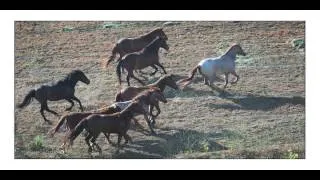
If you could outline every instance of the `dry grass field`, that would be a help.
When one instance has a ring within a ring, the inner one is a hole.
[[[149,130],[142,116],[137,116],[146,131],[132,129],[128,132],[134,142],[125,146],[119,151],[107,143],[101,134],[97,141],[104,151],[101,157],[97,151],[90,156],[87,152],[87,146],[82,135],[76,139],[73,146],[64,154],[59,148],[62,142],[63,133],[57,133],[52,139],[46,135],[53,126],[44,122],[40,114],[40,104],[34,99],[29,106],[22,109],[15,108],[15,158],[45,158],[91,158],[160,159],[193,158],[240,159],[263,158],[297,159],[305,158],[305,49],[294,48],[290,43],[292,39],[305,36],[305,22],[257,21],[227,21],[203,22],[189,21],[168,24],[164,28],[170,48],[168,53],[160,49],[160,60],[168,72],[175,75],[175,81],[186,77],[191,69],[202,59],[222,55],[232,43],[239,42],[248,56],[238,56],[236,63],[236,70],[240,77],[238,84],[227,86],[227,96],[222,96],[203,84],[201,76],[197,73],[192,84],[183,90],[165,89],[165,94],[168,99],[168,104],[160,104],[162,112],[158,117],[155,129],[157,135],[148,134]],[[60,22],[50,21],[35,22],[29,21],[24,22],[16,21],[15,26],[15,104],[21,103],[28,91],[45,83],[62,78],[73,69],[82,69],[91,81],[89,85],[79,82],[76,86],[76,95],[81,101],[86,111],[96,109],[103,105],[112,103],[119,88],[115,71],[115,62],[106,69],[102,64],[107,60],[116,41],[123,37],[135,37],[148,32],[164,23],[148,21],[143,22],[127,21],[129,22],[77,21]],[[62,115],[69,103],[63,101],[48,102],[48,106]],[[145,75],[144,82],[149,83],[156,81],[162,74],[158,73],[154,76]],[[46,112],[47,119],[57,122],[59,117]],[[134,86],[140,86],[133,78],[130,83]],[[76,102],[72,112],[80,111]],[[150,67],[144,72],[153,71]],[[114,134],[112,140],[117,141]]]

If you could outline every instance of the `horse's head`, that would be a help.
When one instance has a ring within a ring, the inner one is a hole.
[[[163,28],[157,28],[155,31],[159,37],[163,38],[166,42],[168,39],[167,35],[164,33]]]
[[[241,44],[233,44],[231,48],[232,48],[235,53],[239,55],[246,56],[246,54],[240,45]]]
[[[180,89],[179,88],[175,81],[174,82],[173,75],[171,74],[169,75],[164,76],[163,80],[165,85],[166,85],[176,90]]]
[[[86,84],[89,84],[90,82],[90,81],[86,76],[81,70],[73,70],[70,75],[70,78],[76,80],[78,80]]]
[[[158,36],[158,42],[160,47],[163,48],[167,51],[169,50],[169,47],[166,40],[162,37],[160,36]]]
[[[151,100],[154,101],[160,101],[164,103],[167,103],[167,99],[165,98],[164,94],[160,89],[156,87],[152,87],[150,91],[151,93]]]

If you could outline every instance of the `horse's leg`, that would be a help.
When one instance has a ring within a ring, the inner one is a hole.
[[[225,74],[225,84],[223,89],[225,89],[228,83],[228,77],[229,73],[228,72],[223,74]]]
[[[132,74],[130,76],[136,80],[141,84],[144,86],[145,84],[143,81],[138,78],[134,76],[133,71]]]
[[[122,139],[122,134],[120,132],[118,135],[118,140],[117,144],[118,148],[120,147],[120,143]]]
[[[110,133],[107,133],[103,132],[104,136],[105,134],[106,140],[107,140],[109,144],[113,144],[110,139]]]
[[[130,86],[130,77],[129,72],[126,78],[128,86]]]
[[[158,70],[158,68],[154,65],[152,65],[150,66],[156,70],[149,75],[151,76],[155,75]]]
[[[154,106],[157,110],[157,114],[153,116],[152,123],[153,127],[154,126],[155,122],[156,124],[155,119],[161,112],[158,101],[157,103],[154,104]]]
[[[153,107],[154,109],[155,105],[149,105],[149,115],[150,113],[149,118],[150,116],[149,120],[153,126],[154,126],[156,122],[155,123],[155,119],[159,114],[159,110],[156,115],[153,115]],[[158,111],[158,108],[157,109]]]
[[[147,115],[145,114],[144,113],[144,117],[147,122],[149,128],[151,132],[151,134],[156,134],[154,131],[150,121]]]
[[[92,137],[91,133],[89,132],[85,139],[86,142],[89,148],[88,149],[88,150],[89,155],[92,151],[92,147],[89,141]]]
[[[70,98],[78,102],[80,107],[81,111],[83,111],[83,109],[82,105],[80,101],[77,97],[74,96]]]
[[[44,104],[44,106],[45,110],[57,116],[60,115],[58,113],[54,111],[49,109],[46,101]]]
[[[202,77],[204,78],[204,83],[205,85],[209,85],[209,83],[206,77]]]
[[[71,106],[65,109],[66,111],[70,111],[74,105],[74,102],[70,99],[65,99],[72,104],[71,105]]]
[[[126,145],[128,142],[132,143],[133,142],[131,137],[126,133],[125,135],[124,133],[125,143]]]
[[[231,71],[233,72],[229,72],[233,75],[236,76],[237,79],[234,81],[230,83],[233,84],[237,83],[237,82],[239,79],[240,78],[238,74],[237,76],[237,73],[235,71]]]
[[[100,155],[102,154],[102,151],[99,145],[95,142],[100,133],[96,133],[95,135],[94,133],[92,140],[91,138],[92,145],[94,145],[97,149],[98,150]]]
[[[162,65],[161,65],[159,62],[155,64],[158,66],[163,70],[164,74],[168,74],[167,73]]]
[[[45,108],[43,104],[41,104],[41,107],[40,112],[46,123],[47,121],[50,125],[50,121],[45,117],[44,112]]]

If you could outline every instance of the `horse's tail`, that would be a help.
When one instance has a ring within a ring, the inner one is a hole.
[[[194,67],[191,71],[188,78],[183,79],[178,81],[179,85],[180,83],[182,87],[183,88],[190,84],[192,79],[193,79],[194,76],[198,69],[199,70],[200,70],[200,66],[198,65]]]
[[[22,103],[17,106],[18,108],[22,108],[30,104],[31,101],[33,97],[35,97],[36,90],[32,89],[34,90],[30,90],[29,92],[25,97]]]
[[[111,57],[110,55],[108,62],[107,60],[106,66],[108,66],[110,62],[114,60],[115,57],[118,52],[118,44],[117,44],[113,47]]]
[[[120,60],[116,68],[116,72],[118,77],[119,84],[121,85],[121,69],[123,62],[124,61]]]
[[[64,123],[68,116],[68,114],[67,114],[63,116],[62,116],[59,121],[57,125],[48,132],[48,135],[51,137],[55,136],[53,135],[59,130],[57,129],[61,129],[60,128]]]
[[[87,122],[84,118],[70,133],[68,136],[68,138],[71,146],[73,144],[74,138],[75,140],[87,125]]]

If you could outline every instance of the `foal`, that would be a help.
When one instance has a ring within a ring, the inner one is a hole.
[[[218,79],[217,75],[222,74],[226,75],[225,76],[225,84],[223,88],[224,89],[225,89],[228,83],[228,76],[230,73],[235,76],[236,76],[236,80],[230,84],[232,84],[236,83],[239,79],[239,77],[235,71],[235,65],[236,55],[241,55],[245,56],[246,54],[243,50],[239,44],[234,44],[222,55],[218,57],[213,58],[209,58],[201,60],[192,70],[188,78],[183,79],[177,82],[182,85],[182,89],[183,88],[190,84],[194,76],[197,71],[198,70],[200,74],[204,77],[205,81],[205,84],[210,86],[213,87],[214,85],[214,81]]]

